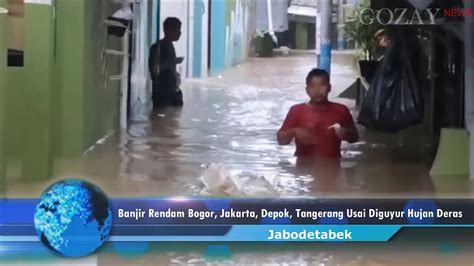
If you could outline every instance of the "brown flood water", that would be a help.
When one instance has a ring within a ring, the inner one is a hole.
[[[293,156],[294,146],[277,146],[275,135],[291,105],[308,100],[304,88],[305,75],[314,66],[314,58],[301,56],[264,59],[254,59],[248,63],[229,70],[217,78],[187,82],[183,86],[185,105],[182,109],[170,108],[156,111],[149,122],[132,123],[127,133],[112,135],[88,153],[84,158],[72,160],[58,160],[54,178],[42,184],[29,184],[13,180],[9,181],[8,197],[38,196],[54,180],[69,177],[78,177],[88,179],[103,188],[108,195],[112,197],[174,195],[185,196],[198,194],[201,185],[197,178],[201,175],[203,163],[224,163],[233,173],[250,172],[268,177],[281,196],[298,197],[395,197],[450,196],[463,197],[470,196],[472,189],[466,177],[439,177],[433,180],[429,175],[432,157],[425,146],[427,138],[418,132],[393,135],[367,132],[361,129],[361,141],[353,145],[343,144],[341,167],[321,163],[311,169],[298,167]],[[356,118],[357,111],[352,100],[337,98],[339,94],[355,80],[356,73],[347,61],[333,63],[331,100],[348,105]],[[341,174],[333,175],[336,170]]]
[[[353,145],[343,144],[343,158],[340,165],[320,163],[307,167],[301,166],[293,156],[294,146],[277,146],[275,135],[291,105],[307,100],[304,89],[304,78],[315,62],[312,57],[291,57],[287,58],[256,59],[227,71],[221,77],[197,81],[188,81],[183,87],[185,106],[181,109],[169,108],[155,112],[150,122],[132,123],[127,133],[110,136],[80,159],[57,161],[54,178],[41,184],[24,183],[15,179],[9,180],[7,197],[37,197],[50,183],[66,177],[78,177],[87,179],[98,185],[111,197],[172,196],[196,195],[202,187],[197,179],[201,173],[201,164],[214,162],[225,164],[233,174],[248,172],[267,176],[281,195],[287,197],[400,197],[446,196],[470,197],[472,189],[467,177],[440,177],[433,180],[429,175],[432,156],[426,152],[425,137],[417,133],[391,136],[361,131],[361,141]],[[472,247],[455,254],[444,254],[429,243],[417,245],[394,244],[386,245],[373,244],[347,245],[295,244],[293,249],[284,250],[267,244],[238,244],[229,258],[213,260],[202,256],[206,245],[195,243],[188,251],[148,252],[144,257],[124,258],[110,254],[102,254],[89,258],[83,265],[182,265],[186,264],[203,265],[473,265]],[[355,73],[347,62],[334,62],[332,77],[333,90],[331,99],[348,105],[356,118],[357,114],[353,101],[335,97],[355,80]]]

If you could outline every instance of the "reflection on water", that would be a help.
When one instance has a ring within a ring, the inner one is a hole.
[[[277,190],[282,196],[301,197],[367,197],[468,195],[471,191],[467,177],[429,177],[430,158],[424,149],[423,136],[412,134],[408,139],[397,136],[387,136],[361,131],[362,141],[352,145],[344,144],[341,162],[316,161],[312,162],[302,162],[293,157],[294,146],[281,147],[277,145],[275,135],[291,105],[306,100],[303,81],[307,72],[314,65],[314,58],[274,58],[254,61],[229,71],[220,78],[186,84],[183,89],[185,98],[184,109],[170,108],[156,111],[149,122],[132,123],[127,133],[115,134],[89,152],[85,158],[57,160],[55,167],[55,177],[44,184],[33,184],[10,180],[7,197],[36,197],[53,181],[67,177],[82,177],[98,185],[111,197],[127,197],[175,195],[195,195],[201,188],[198,178],[203,164],[214,162],[226,164],[233,174],[248,172],[269,177]],[[429,265],[464,265],[472,260],[472,251],[453,255],[440,253],[437,247],[396,244],[382,248],[379,244],[350,245],[328,244],[294,244],[290,245],[245,243],[241,244],[232,244],[230,258],[217,258],[202,255],[206,252],[207,244],[194,244],[181,252],[175,250],[176,245],[156,244],[167,250],[149,252],[144,256],[128,258],[112,255],[99,255],[98,265],[182,265],[186,264],[203,265],[253,265],[257,264],[274,265],[415,265],[414,261],[422,261]],[[354,74],[349,68],[334,64],[332,99],[346,104],[357,114],[352,101],[334,98],[354,80]],[[388,252],[386,248],[394,245],[396,249]]]
[[[97,146],[81,160],[61,160],[56,163],[56,178],[67,176],[85,177],[100,186],[111,196],[194,195],[200,191],[199,177],[202,165],[213,162],[226,164],[233,174],[251,172],[272,178],[276,189],[283,196],[300,197],[315,196],[354,197],[367,196],[432,196],[437,188],[441,193],[452,194],[469,193],[468,180],[464,177],[431,179],[428,174],[431,162],[424,145],[424,138],[422,134],[388,135],[361,131],[361,142],[351,145],[343,143],[342,151],[343,159],[337,164],[310,162],[301,167],[293,156],[294,146],[278,146],[275,135],[291,105],[308,100],[304,88],[305,75],[314,65],[314,58],[291,57],[286,58],[256,59],[249,63],[228,71],[219,78],[189,82],[183,86],[185,106],[181,109],[169,108],[155,111],[148,122],[132,123],[126,133],[116,134]],[[353,101],[335,97],[354,81],[355,75],[350,67],[334,63],[332,77],[333,90],[330,97],[335,101],[347,104],[356,117],[357,113]],[[8,196],[17,197],[28,195],[37,196],[46,186],[11,181]],[[440,183],[445,189],[438,189]]]
[[[288,196],[343,196],[397,194],[410,193],[420,195],[427,195],[433,192],[433,185],[428,175],[428,166],[416,161],[407,161],[393,160],[388,153],[390,144],[362,141],[354,145],[344,145],[343,150],[343,159],[340,165],[314,162],[309,162],[304,166],[296,163],[293,156],[294,146],[282,147],[277,145],[275,135],[290,107],[294,104],[308,100],[304,88],[304,77],[313,64],[312,59],[296,58],[280,58],[267,60],[258,60],[227,72],[221,78],[188,84],[184,89],[185,105],[183,109],[166,109],[155,112],[149,125],[143,124],[132,124],[128,139],[121,147],[128,159],[125,176],[130,178],[138,174],[143,182],[160,182],[171,179],[180,185],[178,191],[171,192],[168,187],[156,187],[156,194],[177,193],[183,195],[191,195],[198,192],[199,184],[196,180],[200,173],[202,164],[216,162],[225,164],[236,174],[246,170],[259,175],[275,176],[274,184],[281,195]],[[333,79],[333,97],[337,95],[354,80],[353,72],[348,68],[341,68],[332,74],[338,77]],[[333,99],[349,105],[353,108],[353,102],[340,99]]]
[[[391,245],[379,244],[305,244],[299,243],[287,244],[283,243],[275,244],[256,244],[250,243],[240,244],[236,243],[224,244],[205,243],[201,244],[176,244],[173,249],[167,248],[162,244],[152,244],[144,256],[138,258],[107,255],[99,255],[98,265],[184,265],[317,265],[346,265],[363,266],[416,265],[472,265],[473,256],[468,250],[473,248],[471,244],[466,243],[462,248],[454,248],[455,252],[443,252],[443,245],[438,243],[434,244],[424,243],[423,247],[417,246],[414,242],[405,244],[405,248],[400,244]],[[219,252],[210,252],[212,246],[217,247]]]

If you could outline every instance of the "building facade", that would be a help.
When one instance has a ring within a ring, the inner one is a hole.
[[[159,37],[163,37],[162,23],[168,17],[176,17],[180,19],[182,23],[182,35],[180,40],[175,44],[177,55],[185,57],[185,61],[177,68],[184,78],[201,78],[210,75],[216,75],[229,67],[242,63],[246,60],[252,34],[251,15],[254,9],[255,1],[247,0],[198,0],[194,1],[180,0],[174,1],[162,1],[159,4],[160,15],[159,24],[160,31]]]
[[[210,75],[217,75],[230,67],[246,61],[251,35],[250,19],[254,1],[248,0],[198,0],[194,1],[180,0],[173,1],[141,0],[133,4],[133,19],[124,36],[112,36],[108,33],[110,29],[109,18],[119,10],[130,4],[130,1],[100,0],[43,0],[35,1],[13,0],[0,0],[0,7],[10,11],[0,14],[0,55],[8,55],[8,66],[0,63],[0,99],[6,103],[0,105],[0,162],[20,165],[21,177],[36,180],[51,176],[56,158],[80,156],[103,138],[120,129],[120,120],[124,129],[129,118],[148,118],[151,93],[147,63],[149,47],[162,36],[162,23],[167,16],[177,16],[183,23],[183,38],[175,44],[178,55],[187,59],[179,68],[183,78],[201,78]],[[5,175],[0,165],[0,177]]]

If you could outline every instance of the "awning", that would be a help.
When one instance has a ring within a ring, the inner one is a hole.
[[[317,13],[317,8],[312,6],[294,5],[292,3],[288,9],[288,16],[289,20],[299,22],[315,24]],[[332,16],[332,23],[337,23],[338,19],[337,8],[333,7]]]
[[[299,16],[310,17],[315,18],[317,14],[317,10],[316,7],[305,6],[295,5],[290,5],[290,7],[288,9],[288,14],[290,15]]]

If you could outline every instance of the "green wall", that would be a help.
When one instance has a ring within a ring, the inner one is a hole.
[[[4,192],[6,188],[6,179],[5,174],[6,166],[5,159],[6,161],[5,142],[5,127],[6,99],[6,85],[7,87],[6,77],[6,17],[7,15],[0,12],[0,58],[3,58],[0,61],[0,197],[4,196]],[[5,0],[0,0],[0,8],[5,7]]]
[[[107,82],[107,88],[104,88],[104,76],[102,72],[103,61],[101,57],[103,45],[105,40],[105,27],[103,21],[109,14],[112,6],[111,1],[79,0],[72,1],[66,0],[60,0],[56,2],[57,14],[57,59],[56,72],[59,76],[56,81],[61,89],[60,93],[61,113],[58,119],[61,121],[59,151],[66,156],[76,156],[91,146],[111,130],[116,128],[118,120],[117,116],[119,108],[119,83],[111,81]],[[109,58],[108,71],[113,74],[118,71],[120,62],[115,58]],[[117,40],[111,39],[108,43],[108,47],[116,47]]]
[[[5,105],[7,114],[5,119],[6,127],[5,137],[6,139],[6,151],[8,158],[20,158],[22,151],[23,144],[22,143],[22,136],[23,134],[21,128],[23,123],[25,110],[24,102],[22,99],[23,90],[26,88],[23,68],[7,68],[6,75],[7,86],[5,95],[7,99]]]
[[[82,138],[84,129],[84,123],[82,116],[84,97],[84,78],[85,74],[84,61],[84,24],[85,11],[83,1],[79,0],[70,1],[66,0],[60,0],[56,2],[56,55],[55,78],[56,86],[59,88],[57,97],[59,102],[59,106],[60,112],[55,115],[56,131],[58,136],[57,145],[57,152],[62,155],[71,156],[80,153],[83,149],[83,142]]]
[[[24,97],[22,97],[26,111],[23,122],[24,130],[26,134],[22,140],[23,144],[22,160],[23,162],[23,178],[30,180],[34,180],[47,178],[51,174],[53,165],[52,118],[52,106],[57,103],[52,101],[52,95],[54,95],[53,74],[54,36],[53,10],[52,6],[36,4],[25,4],[25,23],[26,27],[25,36],[25,43],[24,74],[25,80]]]
[[[250,15],[245,13],[250,12],[252,7],[252,1],[248,0],[211,0],[211,29],[209,34],[211,34],[211,55],[210,69],[211,75],[216,75],[227,68],[244,62],[247,56],[248,47],[250,36],[249,31]]]
[[[85,48],[84,52],[85,74],[85,80],[83,109],[84,125],[83,147],[86,148],[91,145],[105,133],[102,121],[104,114],[99,102],[102,101],[107,102],[104,98],[104,83],[100,82],[102,79],[102,73],[101,46],[105,39],[103,33],[106,27],[103,27],[102,9],[103,1],[89,0],[85,0],[85,23],[84,42]]]
[[[84,102],[84,131],[85,131],[83,143],[85,148],[92,146],[96,141],[118,126],[119,102],[119,82],[107,80],[107,88],[104,87],[104,76],[102,73],[103,60],[101,58],[103,46],[105,39],[105,27],[103,21],[107,16],[113,5],[106,1],[85,0],[85,26],[84,30],[85,46],[84,55],[85,77]],[[116,75],[120,74],[121,57],[113,56],[108,56],[108,65],[107,69],[108,75]],[[117,45],[119,39],[110,37],[107,42],[107,48],[121,49]]]
[[[51,176],[55,160],[65,157],[80,157],[84,151],[109,132],[116,129],[118,122],[119,98],[119,87],[117,82],[108,82],[108,86],[104,89],[104,76],[101,71],[102,67],[101,53],[105,30],[103,21],[111,9],[111,0],[104,1],[86,0],[55,0],[55,6],[32,4],[25,4],[25,66],[21,68],[7,68],[6,114],[6,122],[7,153],[9,158],[21,160],[23,178],[29,180],[40,180]],[[109,61],[111,71],[119,71],[120,67],[118,58]],[[113,40],[111,46],[117,46],[117,40]],[[56,21],[52,15],[56,14]]]

